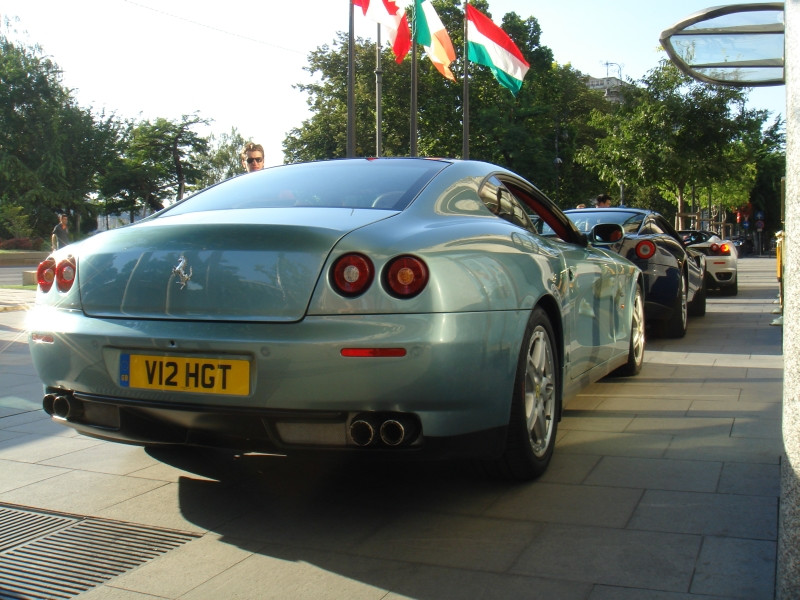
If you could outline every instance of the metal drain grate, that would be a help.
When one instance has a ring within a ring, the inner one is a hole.
[[[199,536],[195,534],[88,517],[50,513],[29,509],[12,508],[7,505],[0,505],[0,600],[50,600],[70,598],[150,560]]]

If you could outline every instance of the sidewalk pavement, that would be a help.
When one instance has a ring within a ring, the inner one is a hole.
[[[557,447],[549,470],[538,481],[520,484],[489,480],[458,464],[321,462],[188,449],[146,449],[86,438],[52,422],[40,409],[41,395],[21,331],[23,312],[0,314],[0,510],[48,525],[25,539],[4,546],[4,524],[0,518],[0,578],[21,568],[24,581],[32,581],[31,568],[43,574],[41,585],[56,585],[99,570],[113,561],[94,557],[106,551],[116,560],[120,551],[105,541],[144,535],[156,548],[81,589],[80,600],[304,599],[439,599],[680,600],[770,600],[774,599],[780,487],[782,376],[781,328],[772,326],[777,292],[773,259],[741,258],[738,297],[709,296],[707,315],[691,319],[686,339],[649,339],[642,371],[636,378],[606,379],[589,386],[571,403],[559,427]],[[81,527],[94,532],[80,553]],[[37,561],[25,564],[15,556],[36,551]]]
[[[35,297],[35,291],[31,290],[17,289],[0,288],[0,312],[25,310],[34,303]]]

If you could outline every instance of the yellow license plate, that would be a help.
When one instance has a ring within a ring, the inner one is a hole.
[[[133,388],[211,394],[245,396],[250,394],[250,364],[248,360],[211,358],[198,356],[166,356],[123,353],[120,359],[119,382],[121,386]]]

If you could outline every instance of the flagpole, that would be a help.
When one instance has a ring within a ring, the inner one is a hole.
[[[376,157],[382,156],[382,79],[381,56],[381,26],[379,23],[377,26],[376,61],[376,68],[375,72],[376,78]]]
[[[410,134],[410,157],[416,157],[418,152],[417,147],[417,46],[417,26],[416,1],[412,10],[412,39],[411,50],[412,54],[411,69],[411,81]]]
[[[464,67],[463,71],[463,91],[462,124],[463,128],[462,135],[462,160],[469,160],[469,117],[470,113],[469,104],[469,71],[468,48],[468,29],[467,10],[468,0],[464,0],[464,37],[463,60]]]
[[[355,68],[354,49],[354,6],[352,0],[349,1],[349,27],[348,50],[348,70],[347,113],[347,128],[346,155],[349,159],[355,156],[355,103],[354,98],[355,76],[354,72]]]

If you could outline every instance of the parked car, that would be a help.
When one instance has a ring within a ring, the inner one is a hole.
[[[718,289],[721,293],[733,296],[737,296],[738,290],[737,264],[738,260],[737,251],[734,244],[731,240],[723,239],[717,234],[711,231],[697,230],[681,230],[679,232],[683,238],[686,245],[697,251],[702,252],[706,257],[706,289]]]
[[[476,458],[508,477],[524,479],[541,475],[550,460],[563,407],[578,390],[609,373],[636,374],[641,367],[645,343],[642,274],[635,265],[607,249],[592,247],[559,208],[530,183],[502,168],[482,162],[429,159],[390,158],[341,160],[280,166],[236,177],[197,193],[136,224],[103,233],[54,253],[39,266],[37,299],[28,321],[33,362],[45,386],[43,408],[57,422],[99,439],[140,444],[189,444],[283,453],[320,451],[362,454]],[[558,233],[549,239],[539,235],[529,213]]]
[[[569,210],[565,213],[573,220],[580,231],[591,232],[598,224],[617,224],[623,229],[620,236],[598,237],[595,243],[604,245],[635,263],[644,272],[645,298],[645,317],[659,335],[677,338],[685,336],[688,328],[688,316],[703,316],[706,311],[706,290],[704,285],[706,266],[703,254],[686,247],[681,237],[665,218],[657,212],[638,208],[620,207],[609,208]]]
[[[736,250],[737,256],[746,256],[752,254],[754,251],[754,246],[753,241],[751,237],[739,235],[733,238],[734,246]]]

